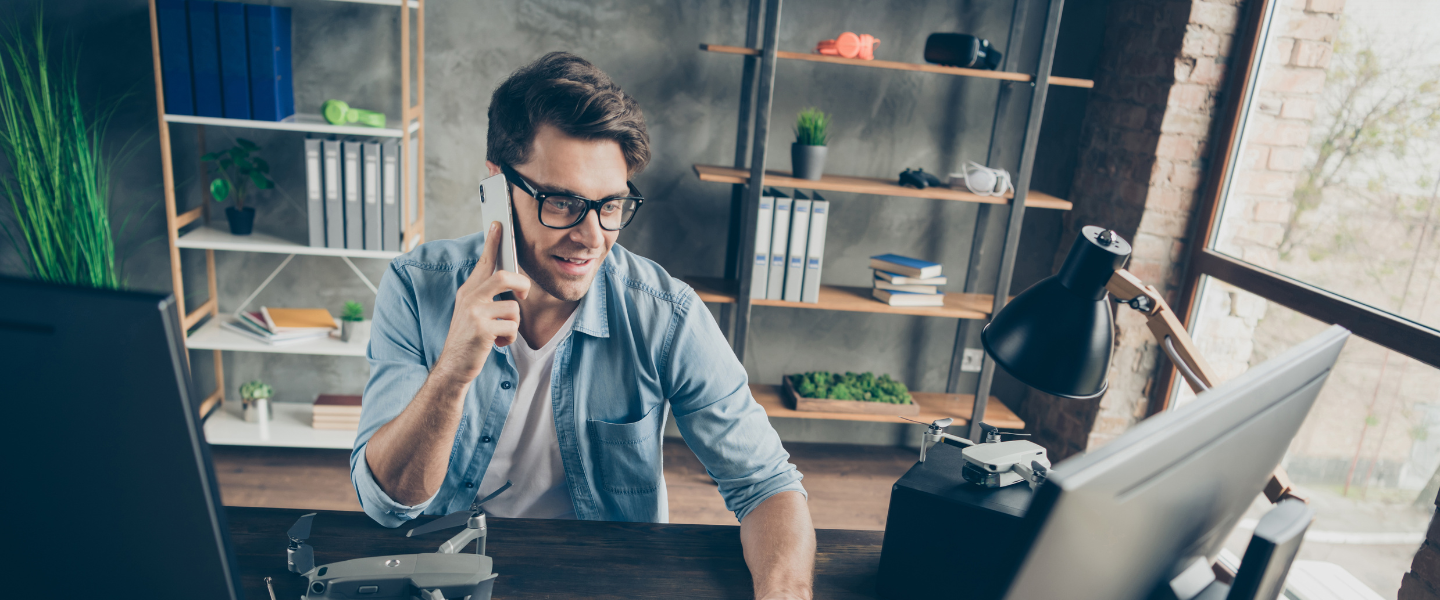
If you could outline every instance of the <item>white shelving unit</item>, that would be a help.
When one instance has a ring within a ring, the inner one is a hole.
[[[325,135],[399,138],[401,150],[400,173],[414,174],[414,182],[401,188],[402,249],[413,249],[425,237],[424,0],[328,0],[399,8],[401,113],[394,127],[334,126],[318,115],[301,113],[277,122],[170,114],[166,113],[156,1],[149,1],[152,58],[158,119],[167,234],[173,291],[187,336],[187,349],[213,351],[216,386],[200,403],[199,413],[207,417],[205,432],[211,444],[332,448],[351,448],[355,432],[314,430],[310,426],[310,404],[277,404],[274,422],[263,425],[244,422],[239,416],[239,407],[225,407],[224,351],[364,357],[369,342],[362,340],[348,342],[327,338],[273,346],[221,327],[230,317],[219,305],[215,250],[288,255],[250,296],[226,311],[245,309],[296,255],[330,256],[342,259],[373,293],[377,288],[350,259],[355,258],[390,260],[402,252],[317,248],[257,231],[247,236],[234,236],[221,223],[211,223],[210,202],[203,197],[188,203],[193,207],[182,211],[177,193],[171,139],[172,124],[194,125],[200,155],[206,153],[204,131],[209,126],[316,133]],[[182,275],[181,249],[204,251],[208,300],[190,304]],[[202,179],[209,169],[201,167]]]
[[[356,436],[356,431],[340,430],[318,430],[311,427],[312,406],[301,403],[272,402],[273,418],[267,423],[250,423],[243,420],[239,406],[223,405],[213,411],[204,424],[205,439],[212,445],[343,449],[348,450],[353,448]]]
[[[292,354],[365,357],[369,339],[346,342],[329,337],[276,345],[271,345],[224,328],[220,324],[232,317],[222,315],[203,324],[187,337],[187,347],[191,349]]]
[[[234,235],[225,230],[214,227],[201,226],[179,236],[177,246],[181,248],[221,250],[264,253],[293,254],[361,258],[390,259],[400,256],[400,252],[313,247],[258,232],[243,236]]]
[[[330,124],[318,115],[294,115],[281,121],[266,121],[167,114],[163,116],[167,123],[181,123],[254,129],[262,129],[320,133],[332,135],[348,135],[398,138],[404,136],[406,131],[395,128],[379,128],[349,125],[339,126]],[[418,122],[413,122],[408,133],[414,134],[418,129]]]

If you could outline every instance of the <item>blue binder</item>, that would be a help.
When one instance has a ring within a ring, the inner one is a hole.
[[[226,2],[215,2],[220,58],[220,74],[224,117],[235,119],[252,119],[245,21],[245,9],[243,4]]]
[[[157,25],[159,29],[165,113],[180,115],[194,115],[195,111],[192,90],[191,69],[189,51],[189,35],[186,10],[183,0],[156,0]]]
[[[223,117],[221,94],[220,67],[215,2],[208,0],[190,0],[187,4],[189,18],[191,59],[196,115],[208,117]]]
[[[294,114],[294,101],[291,62],[291,14],[289,8],[246,4],[248,50],[249,48],[252,113],[255,120],[280,121]]]

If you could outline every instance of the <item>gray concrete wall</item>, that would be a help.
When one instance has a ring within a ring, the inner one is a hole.
[[[509,72],[550,50],[576,51],[602,68],[639,100],[647,114],[655,160],[635,182],[651,201],[619,242],[679,275],[722,275],[730,186],[699,182],[690,171],[693,163],[728,164],[733,157],[742,59],[697,51],[698,42],[743,45],[747,3],[741,0],[698,2],[533,0],[504,2],[429,0],[426,18],[427,228],[431,239],[464,236],[481,226],[474,193],[483,171],[486,108],[491,91]],[[999,83],[986,80],[783,61],[778,68],[769,166],[787,169],[791,119],[803,107],[816,106],[835,115],[828,171],[891,177],[907,166],[945,174],[966,159],[984,160]],[[70,34],[80,49],[87,98],[126,96],[108,136],[113,143],[140,135],[138,153],[116,175],[114,214],[149,215],[133,223],[121,239],[130,284],[138,289],[170,289],[163,223],[161,181],[147,8],[144,0],[51,0],[43,3],[49,31]],[[746,368],[755,382],[778,382],[783,373],[817,369],[889,372],[918,390],[943,390],[957,322],[917,317],[756,307]],[[328,97],[399,114],[398,10],[361,4],[297,0],[274,2],[294,7],[296,100],[299,111],[315,113]],[[962,289],[977,207],[965,203],[833,193],[825,282],[868,286],[867,256],[887,251],[943,261],[954,292]],[[933,31],[975,32],[1004,48],[1010,16],[1009,2],[836,1],[788,2],[780,28],[780,48],[806,52],[819,40],[847,30],[877,35],[879,58],[920,62],[925,35]],[[240,382],[261,377],[274,384],[279,401],[309,401],[319,392],[359,393],[369,370],[362,359],[263,354],[225,353],[226,381],[232,400]],[[238,135],[254,140],[275,169],[276,191],[256,196],[257,228],[298,241],[305,239],[300,134],[206,128],[206,149],[224,147]],[[338,259],[300,256],[255,300],[255,304],[318,305],[337,311],[346,299],[373,306],[373,296]],[[1062,196],[1068,192],[1086,93],[1053,88],[1034,179],[1036,188]],[[1088,77],[1099,45],[1105,0],[1071,0],[1055,73]],[[1056,211],[1032,210],[1026,217],[1015,290],[1049,274],[1062,222]],[[278,255],[217,252],[221,311],[232,310],[284,258]],[[914,437],[903,427],[781,420],[776,423],[786,439],[894,443]],[[197,127],[170,125],[182,210],[204,202],[197,179]],[[1009,140],[998,166],[1016,169],[1028,95],[1021,91],[999,133]],[[205,299],[203,251],[182,251],[190,306]],[[1033,1],[1020,65],[1035,64],[1045,6]],[[192,353],[198,386],[214,386],[209,351]],[[36,5],[29,1],[4,0],[6,21],[28,20]],[[14,274],[20,265],[11,247],[0,248],[0,270]],[[1019,398],[1021,387],[1002,376],[995,391],[1004,399]],[[356,260],[363,272],[378,282],[384,261]],[[985,242],[999,248],[998,234]]]

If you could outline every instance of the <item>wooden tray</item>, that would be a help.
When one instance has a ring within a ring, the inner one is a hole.
[[[919,405],[913,401],[909,404],[898,404],[836,399],[819,399],[802,397],[795,391],[789,375],[782,376],[785,393],[793,410],[804,412],[820,412],[906,416],[915,416],[919,414]]]

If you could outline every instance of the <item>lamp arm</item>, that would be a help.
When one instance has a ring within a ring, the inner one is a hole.
[[[1107,284],[1107,291],[1118,300],[1147,315],[1147,326],[1162,349],[1173,362],[1193,391],[1198,394],[1212,388],[1217,380],[1213,370],[1199,353],[1185,328],[1163,297],[1154,287],[1145,284],[1135,275],[1124,269],[1117,269]],[[1286,498],[1306,499],[1295,492],[1287,473],[1278,466],[1264,489],[1264,494],[1274,504]]]

